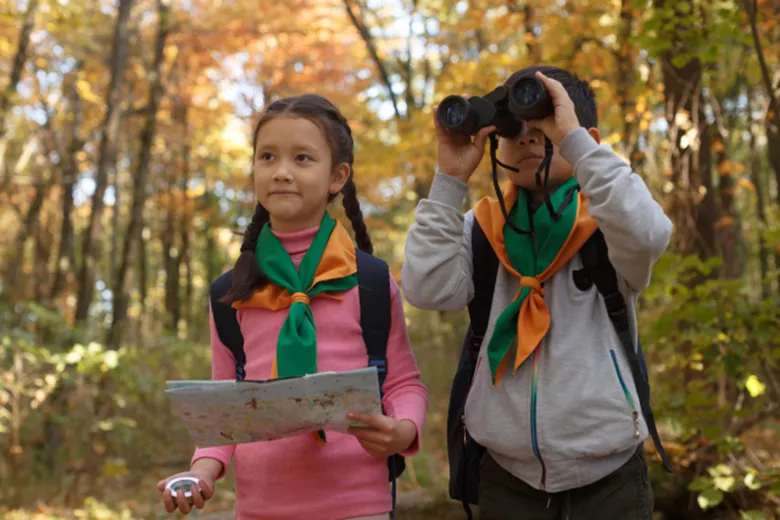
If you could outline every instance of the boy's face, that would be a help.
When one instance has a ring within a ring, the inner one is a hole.
[[[544,157],[545,135],[540,131],[535,129],[527,130],[524,124],[523,130],[515,137],[511,139],[505,138],[500,139],[498,154],[502,162],[519,170],[519,172],[504,170],[510,180],[516,185],[527,190],[540,201],[543,196],[543,189],[536,184],[535,174]],[[547,186],[550,193],[560,186],[573,175],[573,168],[559,153],[558,147],[554,147]],[[542,172],[542,183],[544,179],[544,172]]]

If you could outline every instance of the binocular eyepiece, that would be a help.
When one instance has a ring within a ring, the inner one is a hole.
[[[519,134],[522,129],[522,121],[543,119],[552,114],[554,109],[549,93],[542,82],[534,76],[521,77],[510,85],[503,85],[482,97],[474,96],[467,99],[457,95],[447,96],[438,107],[437,118],[444,128],[450,131],[472,136],[482,128],[493,125],[497,127],[496,133],[503,137],[510,138]]]

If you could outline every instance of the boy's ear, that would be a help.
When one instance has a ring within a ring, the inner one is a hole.
[[[588,128],[588,132],[595,141],[600,144],[600,133],[598,129],[594,127]]]

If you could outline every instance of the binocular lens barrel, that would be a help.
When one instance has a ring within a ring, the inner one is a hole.
[[[509,99],[510,110],[514,115],[520,119],[526,120],[542,119],[554,113],[554,109],[551,98],[544,85],[541,81],[534,77],[525,77],[517,80],[511,87]]]
[[[438,107],[437,114],[437,118],[445,129],[455,131],[460,133],[469,134],[476,131],[477,116],[467,100],[461,96],[456,95],[452,95],[445,98]]]

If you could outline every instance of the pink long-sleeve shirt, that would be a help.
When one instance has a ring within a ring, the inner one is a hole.
[[[320,445],[308,434],[272,441],[196,449],[192,462],[202,458],[216,459],[223,464],[222,477],[231,460],[235,457],[236,500],[235,517],[240,520],[341,520],[385,513],[393,509],[388,479],[387,459],[374,457],[366,452],[353,436],[328,431],[326,445]],[[417,438],[401,455],[410,456],[418,452],[428,404],[427,391],[420,379],[420,373],[409,342],[402,301],[397,283],[391,276],[391,327],[387,347],[388,374],[385,381],[383,402],[385,413],[397,420],[411,420],[417,427]],[[358,287],[345,291],[341,301],[325,298],[312,298],[311,305],[317,332],[317,358],[319,371],[345,371],[368,366],[368,355],[362,338]],[[246,379],[270,379],[278,334],[288,313],[287,309],[275,312],[260,308],[245,308],[236,313],[244,339]],[[235,358],[217,335],[212,313],[210,319],[213,379],[235,379]],[[293,233],[276,233],[297,267],[316,234],[317,228]]]

